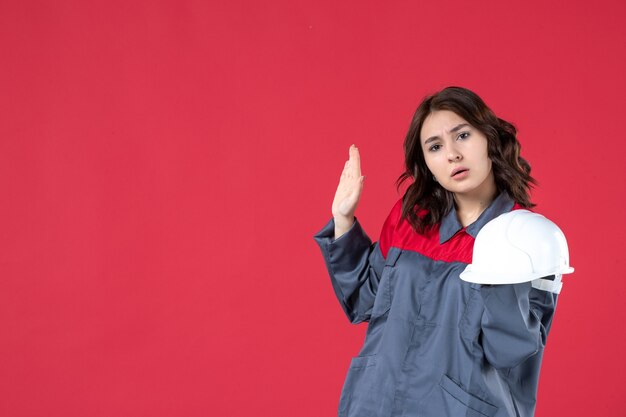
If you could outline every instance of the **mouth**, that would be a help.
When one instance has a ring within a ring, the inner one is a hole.
[[[451,176],[453,178],[459,178],[465,176],[469,169],[463,167],[459,167],[457,168],[456,168],[452,171]]]

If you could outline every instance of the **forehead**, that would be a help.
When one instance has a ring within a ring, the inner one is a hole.
[[[428,138],[434,136],[440,136],[447,135],[450,130],[460,124],[467,123],[467,121],[457,114],[448,110],[438,110],[429,114],[423,122],[420,134],[421,141],[423,142]]]

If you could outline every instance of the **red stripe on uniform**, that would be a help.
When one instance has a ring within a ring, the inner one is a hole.
[[[435,261],[471,263],[474,243],[475,239],[462,228],[444,244],[440,244],[439,224],[422,234],[415,232],[407,221],[401,220],[402,200],[400,199],[394,206],[383,227],[379,244],[382,253],[385,259],[390,247],[417,252]],[[519,205],[515,204],[512,210],[521,209]]]

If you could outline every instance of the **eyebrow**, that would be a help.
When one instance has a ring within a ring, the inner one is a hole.
[[[450,133],[454,133],[463,128],[463,127],[467,127],[471,126],[467,123],[462,123],[449,130],[451,131],[447,132]],[[424,145],[425,145],[440,138],[438,137],[440,136],[432,136],[425,140]]]

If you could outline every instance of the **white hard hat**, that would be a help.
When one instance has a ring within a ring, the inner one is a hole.
[[[569,264],[569,256],[567,242],[561,230],[552,222],[543,216],[526,210],[514,210],[489,221],[479,232],[475,240],[473,251],[473,260],[460,275],[462,280],[480,284],[509,284],[533,281],[533,286],[539,287],[546,282],[538,278],[555,275],[558,287],[552,292],[560,292],[560,276],[575,271]]]

